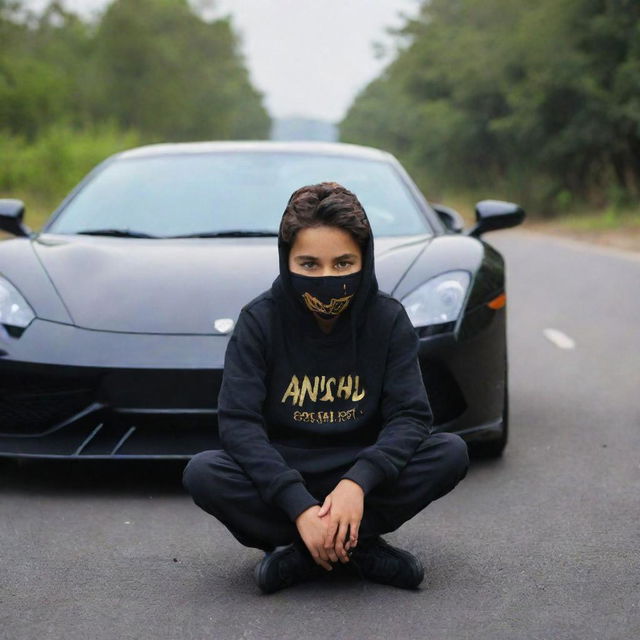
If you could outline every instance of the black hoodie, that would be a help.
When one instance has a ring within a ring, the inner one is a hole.
[[[269,289],[243,306],[226,350],[223,377],[218,403],[219,436],[223,447],[253,481],[264,501],[282,508],[293,522],[306,509],[321,502],[307,491],[302,473],[320,473],[340,467],[349,469],[341,476],[357,482],[367,495],[378,483],[395,480],[422,441],[432,433],[433,418],[418,362],[418,338],[401,302],[379,290],[374,268],[373,236],[363,251],[361,282],[349,306],[340,314],[329,334],[324,333],[292,286],[288,267],[289,245],[278,237],[280,273]]]

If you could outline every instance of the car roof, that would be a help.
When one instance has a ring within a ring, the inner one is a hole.
[[[332,142],[300,141],[205,141],[201,142],[167,143],[152,144],[134,148],[117,154],[117,158],[137,158],[161,155],[196,154],[217,152],[276,152],[309,154],[334,155],[389,161],[394,156],[382,150],[364,146],[346,143]]]

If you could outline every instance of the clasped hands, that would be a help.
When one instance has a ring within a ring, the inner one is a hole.
[[[307,509],[299,515],[295,522],[299,533],[315,562],[328,571],[333,569],[331,562],[340,562],[345,563],[349,561],[348,551],[357,545],[359,525],[362,519],[364,506],[364,492],[361,486],[350,479],[342,479],[326,497],[322,506],[315,505]]]

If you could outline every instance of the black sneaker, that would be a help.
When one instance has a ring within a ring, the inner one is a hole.
[[[424,577],[424,569],[420,561],[410,553],[391,545],[379,536],[368,539],[361,539],[356,547],[349,551],[350,560],[348,564],[353,566],[360,577],[371,581],[407,589],[415,589],[422,581]]]
[[[327,572],[315,563],[303,542],[297,541],[285,546],[278,546],[272,551],[266,553],[264,557],[256,566],[254,570],[255,580],[262,592],[271,593],[300,582],[313,579]]]

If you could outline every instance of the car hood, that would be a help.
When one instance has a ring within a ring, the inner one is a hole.
[[[33,240],[33,247],[75,325],[88,329],[111,331],[178,334],[217,334],[214,321],[227,318],[235,320],[244,304],[270,287],[278,272],[277,238],[260,238],[170,239],[164,240],[42,234]],[[376,237],[375,255],[377,276],[381,290],[391,293],[432,237],[424,236]]]

